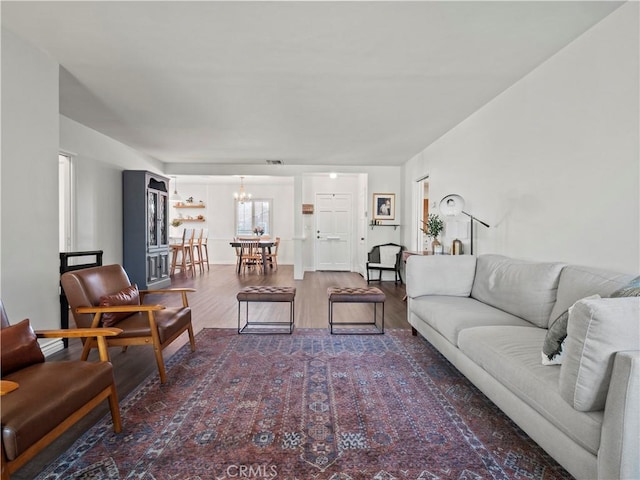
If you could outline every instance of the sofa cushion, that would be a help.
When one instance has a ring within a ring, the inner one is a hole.
[[[632,280],[626,285],[612,293],[611,296],[612,298],[625,297],[636,296],[640,296],[640,275]]]
[[[3,378],[10,373],[31,365],[44,362],[44,356],[39,345],[35,334],[30,325],[29,319],[25,319],[17,324],[0,329],[0,355],[1,375]]]
[[[474,280],[476,265],[476,257],[469,255],[412,255],[407,259],[406,270],[406,289],[408,297],[418,297],[426,295],[443,295],[468,297],[470,295]]]
[[[571,265],[567,265],[561,271],[558,287],[556,304],[551,312],[549,320],[551,322],[557,318],[572,305],[579,300],[592,295],[597,294],[602,297],[606,297],[610,296],[612,292],[625,286],[632,279],[632,275],[613,272],[605,270],[588,267]]]
[[[512,392],[573,440],[593,454],[597,454],[600,443],[600,435],[604,412],[579,412],[563,401],[558,388],[558,382],[561,366],[545,367],[540,362],[540,346],[545,334],[544,329],[533,327],[496,326],[465,329],[459,334],[459,347],[462,352]]]
[[[604,408],[607,393],[616,352],[626,350],[640,350],[640,296],[626,298],[608,298],[578,301],[569,314],[565,359],[561,367],[560,382],[560,390],[562,397],[574,408],[580,411],[596,411]]]
[[[115,293],[108,295],[104,295],[100,297],[100,306],[140,305],[139,291],[136,285],[131,285]],[[122,320],[132,315],[135,312],[109,312],[107,313],[103,313],[101,317],[102,325],[106,327],[113,326]]]
[[[490,306],[468,297],[444,296],[425,296],[415,299],[411,299],[409,309],[453,344],[457,346],[459,333],[467,328],[489,325],[531,326],[531,324],[520,318]]]
[[[559,263],[549,263],[535,262],[513,259],[498,255],[482,255],[477,258],[476,273],[471,296],[480,301],[522,318],[542,328],[547,328],[550,314],[556,300],[558,281],[563,265]]]

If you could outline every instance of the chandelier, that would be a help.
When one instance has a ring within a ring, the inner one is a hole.
[[[242,176],[239,178],[241,179],[239,192],[234,193],[234,198],[241,204],[251,199],[252,195],[250,193],[246,193],[243,181],[244,177]]]
[[[174,190],[170,197],[170,201],[177,202],[181,202],[182,198],[180,194],[178,193],[177,188],[177,177],[173,176],[172,177],[174,180]]]

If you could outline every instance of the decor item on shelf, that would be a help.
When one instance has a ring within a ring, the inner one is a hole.
[[[182,198],[179,194],[177,190],[177,177],[173,176],[174,182],[174,191],[171,195],[170,197],[170,201],[177,202],[181,202]]]
[[[204,216],[203,215],[199,215],[198,214],[197,219],[202,220],[204,220]]]
[[[251,199],[252,195],[253,194],[247,193],[246,193],[243,181],[245,176],[241,176],[240,179],[241,179],[239,192],[234,193],[234,198],[241,204]]]
[[[373,214],[372,216],[373,220],[395,220],[395,194],[391,193],[373,193]]]
[[[194,200],[192,196],[191,196],[186,199],[186,203],[191,204],[192,204]]]
[[[260,236],[264,234],[264,228],[261,226],[256,226],[253,230],[253,231],[255,235]]]
[[[179,227],[183,223],[181,219],[177,218],[171,221],[171,225],[174,227]]]
[[[462,242],[458,239],[457,238],[453,241],[451,251],[452,256],[453,255],[459,255],[463,254],[463,246]]]
[[[455,216],[461,214],[468,216],[471,219],[470,224],[470,254],[474,255],[474,240],[473,229],[474,221],[478,222],[489,229],[489,225],[463,210],[465,204],[464,200],[460,195],[454,194],[449,194],[442,199],[439,206],[439,212],[446,216]]]
[[[421,229],[427,236],[433,238],[432,245],[432,254],[439,254],[443,253],[442,245],[438,239],[438,237],[444,228],[444,223],[437,214],[429,214],[427,221],[422,220],[423,226]]]

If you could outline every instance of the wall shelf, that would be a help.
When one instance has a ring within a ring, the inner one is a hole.
[[[203,204],[178,204],[174,205],[174,208],[205,208],[205,205]]]
[[[205,222],[205,219],[203,218],[190,218],[192,219],[186,218],[179,218],[176,220],[180,220],[182,222]]]
[[[368,225],[373,230],[374,227],[393,227],[395,231],[399,226],[402,226],[399,224],[378,224],[372,223]]]

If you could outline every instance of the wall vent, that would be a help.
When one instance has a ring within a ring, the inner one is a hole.
[[[282,160],[266,160],[266,163],[269,165],[282,165],[284,164]]]

